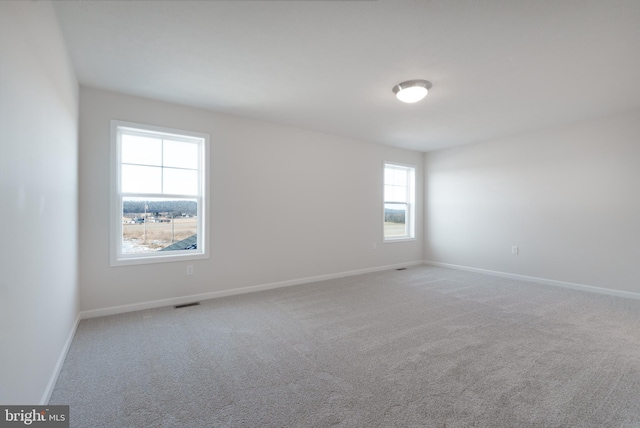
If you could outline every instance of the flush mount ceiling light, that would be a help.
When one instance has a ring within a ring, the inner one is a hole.
[[[414,103],[421,100],[427,95],[428,91],[432,86],[431,82],[424,80],[411,80],[400,83],[393,87],[392,91],[400,101],[407,103]]]

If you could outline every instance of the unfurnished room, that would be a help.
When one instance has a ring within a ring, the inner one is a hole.
[[[0,2],[0,217],[3,227],[0,263],[0,426],[103,428],[128,427],[640,427],[640,2],[635,0],[512,1],[508,0],[132,0],[8,0]]]

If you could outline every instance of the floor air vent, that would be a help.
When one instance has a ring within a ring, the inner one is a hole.
[[[188,303],[179,305],[175,305],[174,308],[176,309],[190,307],[200,305],[200,302],[194,302],[192,303]]]

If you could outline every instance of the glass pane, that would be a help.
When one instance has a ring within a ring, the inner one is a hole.
[[[121,191],[125,193],[161,193],[162,187],[162,168],[158,167],[130,165],[122,165],[121,176]]]
[[[145,165],[151,165],[160,166],[162,163],[162,140],[154,138],[123,134],[121,138],[122,163]]]
[[[388,167],[385,167],[384,176],[384,181],[385,185],[389,185],[393,184],[393,169]]]
[[[164,166],[180,168],[198,169],[198,150],[199,146],[195,143],[182,142],[178,141],[164,140]]]
[[[394,202],[408,202],[407,195],[407,188],[405,187],[395,187],[394,190]]]
[[[407,191],[406,187],[394,186],[385,186],[384,193],[385,193],[384,197],[385,201],[392,202],[407,202]]]
[[[404,186],[408,185],[407,184],[407,170],[405,169],[393,169],[393,172],[392,183],[387,183],[390,184]]]
[[[390,185],[397,185],[406,186],[408,177],[408,169],[403,167],[385,166],[385,184]]]
[[[177,200],[154,198],[144,200],[135,198],[123,198],[123,221],[122,254],[129,254],[152,253],[162,251],[197,250],[197,200]]]
[[[395,204],[385,203],[384,233],[385,238],[396,237],[401,237],[408,236],[408,234],[406,222],[408,206],[407,204]]]
[[[387,185],[385,185],[384,188],[384,200],[387,201],[393,201],[393,186]]]
[[[163,193],[167,194],[182,195],[198,195],[198,172],[194,170],[163,168],[163,181],[164,179]]]

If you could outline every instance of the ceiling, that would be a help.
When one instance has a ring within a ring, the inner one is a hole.
[[[500,138],[640,108],[640,0],[458,0],[210,1],[57,1],[53,2],[80,84],[369,141],[423,151]],[[403,104],[394,98],[392,86],[409,79],[428,79],[434,84],[426,99],[416,104]]]

